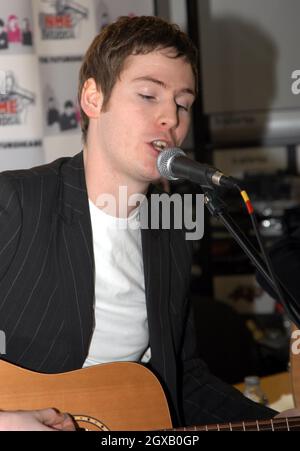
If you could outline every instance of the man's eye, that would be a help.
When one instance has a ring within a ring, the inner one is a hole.
[[[183,105],[177,104],[176,103],[177,109],[181,109],[187,112],[189,111],[189,108]]]
[[[153,100],[156,98],[153,96],[146,95],[142,94],[139,94],[140,97],[146,100]]]

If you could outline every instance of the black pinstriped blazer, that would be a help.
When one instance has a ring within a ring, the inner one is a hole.
[[[83,153],[71,158],[62,158],[48,165],[24,171],[10,171],[0,174],[0,329],[6,333],[7,343],[7,360],[24,367],[42,372],[55,373],[81,368],[87,356],[94,326],[94,267],[92,233],[83,163]],[[234,390],[211,375],[203,362],[197,358],[193,333],[193,323],[189,315],[188,292],[191,257],[190,248],[181,230],[142,230],[142,239],[147,307],[152,356],[151,366],[165,388],[174,416],[180,423],[193,424],[257,418],[272,417],[274,413],[247,400]]]

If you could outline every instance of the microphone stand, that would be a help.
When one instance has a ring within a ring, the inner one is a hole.
[[[204,200],[205,204],[212,216],[220,219],[223,224],[243,250],[261,275],[272,288],[275,293],[277,289],[275,283],[267,272],[265,263],[257,251],[232,218],[226,211],[226,206],[223,201],[219,198],[214,190],[204,191]],[[299,311],[300,309],[296,301],[281,281],[276,276],[276,279],[280,285],[285,295],[289,301],[284,303],[284,306],[292,321],[296,323],[299,328],[300,326],[300,315]]]

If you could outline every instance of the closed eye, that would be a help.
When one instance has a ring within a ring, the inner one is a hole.
[[[189,108],[184,106],[185,105],[176,104],[177,108],[177,109],[181,109],[187,112],[189,111]]]
[[[143,99],[146,100],[150,101],[155,100],[156,100],[156,97],[139,93],[138,95]],[[180,109],[186,112],[189,112],[189,107],[187,107],[183,105],[177,104],[176,102],[176,106],[178,110]]]
[[[140,97],[146,100],[153,100],[156,98],[153,96],[146,95],[142,94],[139,94]]]

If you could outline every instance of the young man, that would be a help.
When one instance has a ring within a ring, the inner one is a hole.
[[[131,195],[149,195],[153,189],[151,183],[160,178],[156,165],[160,150],[165,147],[180,146],[186,136],[190,123],[191,108],[197,92],[197,73],[196,50],[186,35],[176,27],[154,17],[122,18],[102,31],[89,48],[81,68],[79,94],[81,107],[84,151],[73,158],[62,158],[48,165],[30,170],[3,173],[0,177],[0,329],[7,334],[7,360],[33,370],[51,373],[68,371],[95,364],[116,361],[142,361],[158,376],[165,390],[175,425],[202,424],[273,417],[275,412],[250,402],[238,392],[212,376],[197,355],[193,325],[188,298],[191,250],[182,230],[145,229],[140,226],[139,209],[127,202]],[[99,200],[104,195],[116,201],[117,213],[99,208]],[[120,187],[126,187],[125,203],[120,195]]]

